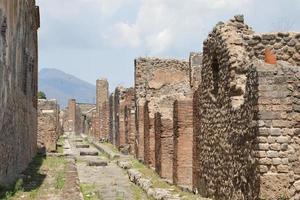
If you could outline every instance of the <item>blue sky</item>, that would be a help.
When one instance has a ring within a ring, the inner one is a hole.
[[[216,23],[220,21],[227,21],[236,14],[244,14],[246,23],[253,27],[256,32],[291,31],[300,31],[300,0],[37,0],[41,13],[41,27],[39,31],[39,68],[57,68],[94,84],[96,79],[104,77],[109,80],[111,90],[118,85],[132,86],[134,81],[134,58],[142,56],[154,56],[187,59],[190,51],[201,51],[203,41]]]

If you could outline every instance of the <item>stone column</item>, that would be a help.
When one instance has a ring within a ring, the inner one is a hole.
[[[155,151],[156,165],[155,165],[157,173],[163,178],[168,179],[171,183],[173,180],[173,155],[174,151],[173,138],[173,123],[171,119],[165,118],[160,113],[156,113],[155,116]]]
[[[107,80],[105,79],[98,79],[96,82],[96,109],[99,116],[100,122],[100,138],[108,139],[109,131],[109,85]]]
[[[186,99],[182,99],[175,101],[174,106],[174,119],[173,117],[174,125],[174,152],[173,175],[173,180],[174,184],[178,185],[184,188],[188,188],[191,192],[193,188],[193,156],[194,139],[193,124],[193,104],[192,99],[188,98]]]
[[[68,122],[69,126],[68,131],[71,132],[75,132],[76,110],[76,100],[74,99],[70,99],[68,103]]]

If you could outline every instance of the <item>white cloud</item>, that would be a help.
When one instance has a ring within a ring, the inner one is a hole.
[[[164,30],[159,33],[151,35],[146,38],[146,46],[153,51],[150,51],[155,54],[158,54],[165,51],[171,44],[172,40],[172,35],[169,30]]]
[[[110,35],[106,37],[110,37],[113,36],[114,38],[114,42],[113,42],[115,46],[125,46],[127,45],[131,47],[137,47],[140,45],[141,41],[140,40],[140,36],[137,27],[134,25],[130,25],[126,23],[121,22],[121,23],[116,24],[112,30],[108,33]],[[114,33],[116,30],[117,34]]]
[[[119,42],[124,45],[127,45],[131,47],[139,47],[140,45],[145,48],[146,51],[154,55],[162,54],[168,51],[172,48],[176,48],[179,49],[185,42],[185,44],[189,42],[190,38],[194,38],[198,34],[200,43],[200,36],[206,32],[208,25],[211,29],[212,27],[209,22],[213,21],[219,13],[230,12],[237,12],[243,7],[247,7],[251,0],[191,0],[187,1],[177,0],[142,0],[136,19],[133,23],[123,22],[118,22],[113,27],[114,37],[109,37],[112,42],[115,41],[115,37],[120,38]],[[130,33],[133,36],[129,37]]]

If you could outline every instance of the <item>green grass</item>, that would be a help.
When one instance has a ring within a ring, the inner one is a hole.
[[[80,183],[80,189],[83,195],[84,199],[85,200],[102,200],[102,198],[100,194],[96,189],[96,186],[94,184]]]
[[[64,147],[63,149],[64,143],[64,139],[61,137],[60,137],[57,142],[57,144],[58,144],[62,145],[57,147],[57,152],[62,154],[64,151]]]
[[[62,190],[65,184],[65,171],[61,171],[56,174],[55,183],[55,188],[61,190]]]
[[[138,161],[139,160],[133,159],[132,160],[132,165],[134,169],[136,169],[144,175],[144,177],[149,178],[150,178],[154,188],[160,188],[167,189],[171,189],[172,193],[177,194],[178,194],[185,199],[192,200],[196,200],[199,196],[193,194],[188,192],[183,192],[180,188],[176,187],[178,186],[170,185],[160,178],[158,174],[154,171]]]
[[[53,186],[57,191],[57,192],[61,191],[64,186],[65,182],[65,173],[66,165],[67,161],[62,157],[45,157],[41,155],[37,155],[32,161],[27,168],[24,173],[24,179],[19,179],[13,184],[9,187],[0,189],[0,199],[8,200],[21,199],[21,195],[24,200],[40,199],[43,194],[47,194],[49,187]],[[50,173],[54,177],[54,181],[45,183],[45,179]]]

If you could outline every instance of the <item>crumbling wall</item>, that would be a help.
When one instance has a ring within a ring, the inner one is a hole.
[[[42,150],[46,150],[47,152],[51,152],[56,151],[56,144],[60,134],[60,130],[59,109],[59,105],[58,105],[56,100],[45,100],[39,99],[38,102],[38,133],[37,140],[38,148]]]
[[[198,87],[201,82],[201,75],[202,57],[202,53],[199,53],[193,52],[191,53],[190,54],[189,60],[190,72],[190,86],[193,91],[196,91]]]
[[[196,128],[196,132],[200,135],[196,138],[199,173],[196,185],[201,195],[218,199],[256,199],[259,192],[257,172],[255,157],[256,137],[258,128],[253,121],[257,119],[257,113],[255,109],[257,108],[257,78],[254,72],[250,71],[249,58],[242,41],[241,36],[243,34],[247,35],[252,33],[248,26],[243,23],[243,18],[238,16],[227,24],[219,23],[209,35],[208,39],[204,41],[202,75],[202,81],[195,96],[198,102]]]
[[[0,80],[0,153],[0,185],[8,185],[14,180],[19,173],[23,171],[36,153],[37,141],[37,84],[38,62],[37,33],[39,26],[39,12],[34,0],[15,0],[3,1],[0,1]]]
[[[196,139],[196,158],[195,163],[200,167],[196,170],[199,177],[196,182],[196,186],[201,195],[219,199],[274,199],[285,198],[290,199],[299,198],[297,169],[293,166],[299,166],[299,146],[296,128],[298,123],[297,112],[294,105],[298,103],[294,97],[297,92],[294,88],[298,81],[298,67],[290,66],[298,63],[297,59],[298,51],[295,44],[298,34],[291,33],[287,34],[280,33],[257,35],[244,22],[243,16],[237,16],[227,23],[219,23],[209,35],[208,39],[204,41],[203,65],[201,77],[202,81],[195,94],[196,110],[195,130],[198,135]],[[279,60],[287,60],[289,63],[282,64],[278,61],[278,65],[269,65],[257,60],[266,59],[265,54],[266,49],[270,49]]]
[[[145,58],[139,58],[135,60],[135,98],[138,106],[145,111],[141,111],[137,110],[137,112],[142,112],[144,121],[141,123],[141,116],[137,116],[137,127],[143,127],[143,129],[138,128],[138,135],[144,135],[144,159],[147,164],[154,167],[155,163],[156,146],[154,120],[155,122],[155,113],[159,112],[161,115],[161,123],[167,122],[172,124],[173,112],[173,102],[177,99],[186,95],[190,92],[190,70],[188,62],[179,60],[171,59]],[[162,141],[161,145],[166,148],[170,147],[169,140],[173,143],[172,129],[163,128],[166,132],[161,132]],[[172,168],[172,150],[166,150],[162,149],[161,153],[170,153],[170,156],[162,155],[165,159],[162,160],[161,164],[168,163]],[[163,177],[172,180],[172,175],[167,177]],[[162,124],[162,127],[170,125],[168,124]],[[161,167],[162,170],[167,169],[167,167]],[[145,107],[146,101],[148,108]],[[169,167],[168,171],[172,171]],[[169,133],[166,133],[168,129]]]
[[[243,36],[244,41],[247,45],[247,50],[249,53],[250,58],[256,58],[264,61],[265,53],[265,49],[267,48],[271,50],[276,56],[277,60],[287,61],[293,65],[300,66],[300,33],[279,32],[277,33],[271,33],[255,34],[248,36]]]

